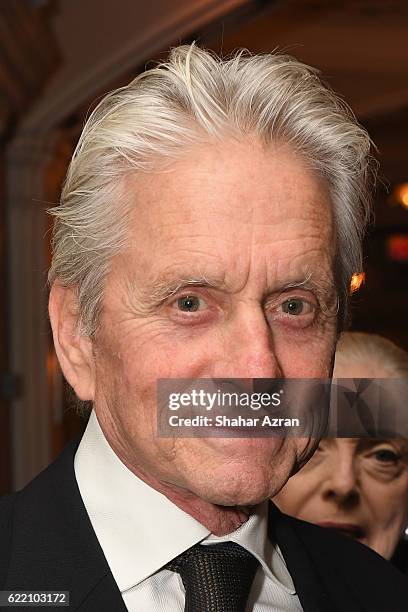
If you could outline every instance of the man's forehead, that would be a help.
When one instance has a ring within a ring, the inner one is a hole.
[[[155,172],[129,175],[125,179],[125,192],[134,193],[137,210],[147,221],[154,217],[154,224],[164,218],[166,226],[176,210],[183,209],[184,222],[188,225],[202,219],[202,213],[215,216],[227,210],[230,217],[242,222],[247,217],[259,217],[259,221],[263,226],[267,218],[272,223],[281,222],[283,218],[294,213],[302,222],[330,216],[330,198],[328,186],[322,178],[308,167],[304,160],[287,146],[281,145],[266,149],[248,139],[241,142],[226,141],[221,144],[211,143],[197,145],[189,150],[189,155],[172,161],[164,169],[160,164]]]
[[[249,285],[260,296],[288,286],[312,285],[330,290],[333,285],[332,260],[334,255],[335,243],[330,206],[326,190],[313,174],[309,173],[293,153],[282,151],[251,150],[253,163],[238,164],[237,155],[249,154],[244,144],[230,148],[227,143],[218,150],[212,147],[202,151],[203,156],[174,163],[170,171],[140,178],[146,189],[135,205],[130,234],[128,269],[130,279],[134,276],[134,287],[159,294],[170,294],[185,285],[201,284],[232,293],[239,292]],[[223,189],[219,182],[224,176],[224,169],[231,179],[228,189]]]

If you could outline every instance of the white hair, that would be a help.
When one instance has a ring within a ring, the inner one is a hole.
[[[186,154],[190,145],[211,140],[221,141],[228,136],[241,139],[254,135],[266,146],[282,142],[293,148],[315,172],[325,180],[329,188],[337,234],[336,281],[341,305],[346,305],[351,275],[362,270],[361,242],[370,211],[370,180],[374,175],[368,134],[357,122],[347,105],[319,80],[318,71],[287,55],[276,53],[255,56],[242,50],[226,61],[194,45],[180,46],[172,50],[167,61],[141,74],[128,85],[110,93],[100,102],[88,119],[73,156],[62,192],[60,205],[49,211],[56,218],[53,236],[53,258],[48,281],[77,287],[81,332],[91,335],[95,332],[101,307],[104,285],[111,259],[126,246],[130,203],[123,187],[125,174],[155,169],[160,160],[171,160]]]

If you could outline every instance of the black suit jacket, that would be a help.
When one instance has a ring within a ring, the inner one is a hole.
[[[126,612],[126,608],[92,527],[81,498],[75,477],[73,461],[78,441],[71,443],[57,460],[20,492],[0,500],[0,590],[70,591],[70,607],[54,609],[86,612]],[[347,538],[282,514],[274,505],[270,504],[270,538],[279,544],[295,584],[298,595],[305,612],[406,612],[408,608],[408,582],[405,576],[369,549]],[[7,608],[26,612],[29,607]]]

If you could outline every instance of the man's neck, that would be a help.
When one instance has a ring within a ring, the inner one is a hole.
[[[246,522],[252,511],[251,506],[225,506],[216,504],[201,498],[197,495],[179,485],[169,482],[162,478],[153,475],[152,471],[133,460],[132,451],[123,444],[123,436],[117,434],[114,427],[108,434],[102,423],[98,423],[106,440],[113,451],[119,459],[132,473],[151,487],[168,498],[175,505],[195,519],[216,536],[223,536],[233,532]]]
[[[246,522],[252,511],[251,507],[236,506],[232,507],[217,505],[200,498],[193,493],[175,485],[157,479],[139,468],[135,468],[119,451],[114,449],[116,454],[129,470],[148,485],[164,495],[173,503],[185,512],[197,520],[213,534],[217,536],[223,536],[233,532]]]

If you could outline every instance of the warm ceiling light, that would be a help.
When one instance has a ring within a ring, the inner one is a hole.
[[[366,277],[365,272],[360,272],[362,273],[354,273],[352,276],[350,283],[350,294],[354,293],[359,290],[361,286],[364,282]]]
[[[393,191],[393,199],[399,204],[405,207],[406,208],[408,208],[408,183],[403,183],[396,186]]]

